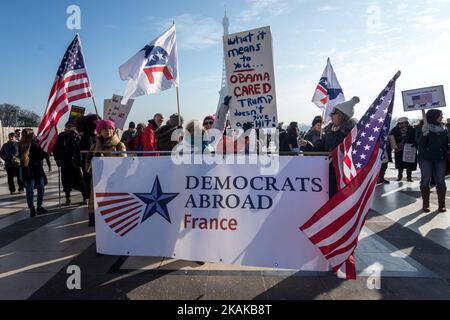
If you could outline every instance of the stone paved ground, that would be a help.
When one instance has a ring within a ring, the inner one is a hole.
[[[450,212],[438,214],[436,194],[432,192],[432,212],[427,214],[421,213],[417,171],[412,183],[394,181],[395,172],[391,169],[387,171],[390,184],[377,186],[374,204],[363,230],[356,254],[358,277],[357,281],[343,281],[329,273],[303,272],[207,263],[202,265],[192,262],[154,257],[147,258],[111,256],[97,256],[95,248],[95,230],[87,226],[86,206],[80,206],[80,195],[75,195],[72,207],[59,208],[57,172],[50,172],[45,202],[50,210],[49,214],[29,219],[24,195],[9,196],[5,176],[0,172],[0,299],[216,299],[220,300],[235,299],[450,299]],[[78,265],[82,271],[82,290],[68,290],[66,284],[68,275],[66,271],[68,265]],[[380,289],[369,289],[367,283],[375,267],[382,267]]]

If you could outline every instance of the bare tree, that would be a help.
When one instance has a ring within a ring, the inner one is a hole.
[[[5,103],[0,105],[0,119],[4,127],[37,127],[40,122],[40,116],[39,116],[33,112],[23,109],[18,106]]]

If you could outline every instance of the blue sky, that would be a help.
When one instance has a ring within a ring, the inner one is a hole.
[[[373,1],[245,0],[197,1],[101,0],[89,1],[41,0],[37,1],[17,0],[0,0],[0,101],[19,105],[42,115],[44,111],[50,89],[63,54],[77,31],[66,29],[67,7],[74,4],[81,8],[81,39],[92,87],[101,114],[104,100],[115,94],[123,94],[126,83],[121,81],[118,74],[118,67],[145,45],[171,25],[172,20],[176,21],[179,53],[181,113],[187,119],[202,119],[205,115],[214,113],[217,106],[222,70],[222,19],[225,5],[229,16],[231,33],[268,25],[272,27],[276,87],[279,121],[309,123],[320,111],[310,101],[329,56],[347,99],[357,94],[362,101],[356,108],[356,117],[360,117],[398,69],[403,72],[398,82],[394,116],[419,117],[421,112],[403,113],[400,92],[404,90],[443,84],[445,89],[450,89],[450,0],[394,1]],[[158,94],[137,98],[128,120],[145,123],[155,112],[161,112],[167,117],[176,111],[176,92],[172,89]],[[77,102],[93,112],[91,100]],[[450,113],[445,108],[444,117],[450,117]]]

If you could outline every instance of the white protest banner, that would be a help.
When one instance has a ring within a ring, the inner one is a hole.
[[[117,157],[113,158],[97,157],[93,160],[93,178],[95,202],[97,251],[102,254],[119,255],[173,257],[179,259],[267,267],[324,271],[328,270],[328,265],[322,254],[299,229],[328,199],[328,175],[329,161],[327,157],[306,157],[276,157],[280,168],[276,174],[261,175],[263,164],[185,164],[175,165],[169,157]]]
[[[133,99],[128,100],[126,105],[121,105],[122,96],[118,95],[113,95],[113,99],[104,99],[104,110],[103,119],[107,120],[111,120],[115,122],[116,128],[123,130],[128,116],[134,101]]]
[[[226,71],[229,93],[232,97],[230,108],[230,117],[231,125],[235,128],[241,128],[244,123],[249,122],[253,123],[255,129],[260,128],[275,128],[277,125],[277,111],[272,50],[272,40],[270,27],[265,27],[228,35],[223,37]]]
[[[402,92],[404,111],[412,111],[425,109],[445,107],[446,105],[443,85],[439,85],[441,86],[436,86],[416,89],[403,91]]]

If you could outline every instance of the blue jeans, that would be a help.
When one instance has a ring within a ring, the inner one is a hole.
[[[420,187],[429,187],[432,176],[434,177],[435,181],[437,187],[446,188],[445,178],[446,164],[446,160],[425,160],[419,158],[419,164],[421,172],[421,176]]]
[[[26,195],[28,207],[29,209],[33,209],[34,207],[34,200],[33,202],[34,194],[34,189],[36,186],[37,190],[37,207],[38,207],[42,206],[43,202],[44,192],[44,178],[40,178],[42,179],[26,181],[25,183],[26,187]]]

